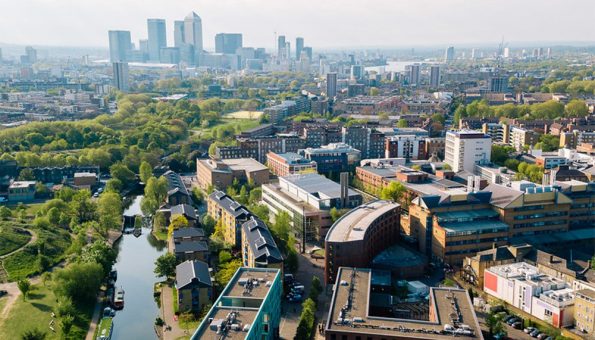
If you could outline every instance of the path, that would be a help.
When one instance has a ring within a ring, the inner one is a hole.
[[[26,229],[22,229],[28,232],[31,236],[31,238],[26,244],[15,250],[9,253],[0,256],[0,259],[4,259],[8,257],[9,256],[21,251],[27,246],[37,241],[38,237],[37,233],[32,230]]]
[[[8,315],[14,304],[20,295],[20,290],[18,289],[17,282],[9,282],[7,283],[0,283],[0,290],[5,290],[9,293],[4,297],[2,297],[7,299],[6,303],[2,311],[0,311],[0,324],[6,319]],[[32,285],[36,285],[42,282],[41,275],[38,275],[28,278]],[[63,261],[54,266],[47,271],[50,272],[57,268],[63,268],[67,262]]]
[[[166,325],[171,327],[171,330],[168,330],[163,333],[165,340],[173,340],[178,339],[185,336],[190,336],[184,330],[180,328],[178,322],[174,320],[173,302],[173,292],[171,287],[167,285],[161,285],[161,309],[164,321]]]
[[[94,340],[95,331],[98,325],[101,315],[103,303],[102,302],[102,296],[103,292],[100,292],[100,293],[97,297],[96,303],[94,309],[90,325],[85,340]]]

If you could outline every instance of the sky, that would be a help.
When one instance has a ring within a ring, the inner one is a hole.
[[[0,43],[47,46],[108,47],[107,31],[111,29],[130,30],[135,44],[147,37],[146,18],[165,18],[169,45],[173,45],[173,20],[180,20],[193,10],[202,18],[204,47],[211,50],[214,45],[214,35],[220,32],[243,33],[244,46],[272,48],[275,43],[275,31],[278,35],[285,34],[294,47],[296,36],[304,37],[306,46],[318,48],[448,46],[477,44],[497,45],[503,38],[510,43],[517,42],[595,42],[595,30],[592,25],[595,8],[595,0],[2,0],[0,15]]]

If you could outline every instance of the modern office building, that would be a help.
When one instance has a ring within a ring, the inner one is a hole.
[[[218,33],[215,37],[215,52],[218,53],[231,54],[235,54],[238,49],[243,47],[243,41],[242,34],[238,33]]]
[[[177,301],[178,309],[181,313],[188,312],[199,312],[207,305],[211,303],[212,299],[212,281],[210,275],[208,264],[202,261],[189,260],[181,263],[176,266],[176,274],[175,287],[177,290]]]
[[[327,98],[332,98],[336,97],[337,93],[337,73],[327,73],[326,80],[326,94]]]
[[[280,60],[286,59],[288,58],[286,44],[286,38],[284,35],[280,35],[277,39],[277,58]]]
[[[496,77],[491,77],[489,81],[489,91],[492,92],[499,93],[503,93],[508,91],[508,79],[507,77],[495,76]]]
[[[490,162],[491,156],[491,149],[492,141],[490,136],[480,132],[467,130],[451,131],[446,133],[445,156],[445,163],[449,164],[454,172],[466,171],[473,174],[475,164],[485,164]]]
[[[273,152],[269,152],[267,155],[267,165],[271,172],[276,175],[281,177],[290,175],[317,172],[317,165],[315,161],[311,161],[296,153],[283,153],[277,154]]]
[[[283,291],[282,276],[280,269],[260,268],[242,268],[238,269],[219,297],[214,303],[212,308],[205,316],[192,336],[191,340],[208,339],[220,339],[273,340],[279,338],[279,333],[281,313],[281,299]]]
[[[178,20],[174,21],[174,47],[181,48],[182,48],[185,43],[184,21],[182,20]]]
[[[307,55],[309,60],[312,60],[313,54],[312,47],[304,47],[303,50],[306,54]]]
[[[446,63],[454,61],[455,57],[455,52],[454,47],[450,46],[452,47],[448,47],[445,52],[445,56],[444,60]]]
[[[330,228],[325,239],[325,282],[330,283],[335,282],[339,267],[368,267],[374,257],[384,250],[397,242],[399,235],[400,205],[389,201],[374,201],[357,207],[351,210],[338,219]]]
[[[465,340],[482,340],[483,336],[470,297],[466,290],[453,288],[430,288],[427,302],[421,302],[411,305],[404,303],[399,304],[399,308],[389,308],[386,301],[391,301],[390,294],[382,293],[383,281],[378,272],[370,269],[341,267],[338,271],[334,286],[327,320],[325,324],[324,336],[326,340],[378,340],[389,339],[393,340],[420,339],[432,340],[436,339],[445,340],[455,338]],[[415,312],[423,309],[427,310],[423,315],[417,316]]]
[[[170,64],[179,64],[181,60],[180,49],[181,48],[173,47],[163,47],[160,49],[159,60],[161,63]]]
[[[110,60],[112,63],[117,62],[126,62],[129,54],[132,49],[132,44],[130,32],[131,31],[111,30],[108,32],[109,38]]]
[[[347,178],[340,184],[330,180],[320,174],[309,174],[280,177],[278,183],[266,184],[262,186],[262,201],[268,207],[271,214],[276,215],[283,211],[287,212],[290,216],[293,232],[297,237],[298,242],[304,246],[304,242],[317,241],[323,240],[332,224],[330,213],[331,208],[342,209],[349,209],[359,206],[362,202],[362,195],[348,188]]]
[[[363,65],[351,65],[350,74],[350,78],[353,80],[358,81],[364,79],[365,69]],[[362,95],[365,93],[361,93]]]
[[[420,80],[421,82],[420,75],[420,66],[419,64],[409,65],[409,85],[412,86],[417,86],[421,85]]]
[[[186,46],[191,46],[190,50],[185,52],[192,52],[191,56],[195,65],[200,65],[200,59],[203,52],[203,40],[202,23],[201,18],[194,12],[192,12],[184,18],[184,37]],[[184,60],[185,53],[182,54]]]
[[[304,47],[304,38],[300,37],[297,37],[296,40],[296,45],[295,58],[296,60],[300,60],[302,51],[303,51]]]
[[[149,60],[155,62],[160,62],[160,53],[161,49],[167,47],[166,32],[166,25],[164,19],[147,19],[148,35],[148,40]]]
[[[128,63],[124,62],[115,62],[112,64],[113,74],[113,86],[117,89],[122,92],[129,92],[129,70]]]
[[[491,267],[484,271],[484,291],[490,295],[502,300],[523,311],[548,323],[557,328],[572,326],[574,319],[573,309],[575,302],[573,290],[564,281],[554,277],[540,273],[537,267],[524,262],[519,262],[504,265]]]
[[[216,190],[207,197],[207,212],[217,223],[221,223],[223,230],[223,237],[225,242],[233,247],[241,247],[241,232],[242,224],[249,220],[252,215],[249,210],[221,191]]]
[[[441,77],[440,71],[440,66],[436,65],[432,65],[430,68],[430,87],[434,89],[438,88],[440,87]]]
[[[361,159],[361,152],[358,150],[344,143],[332,143],[318,148],[308,148],[300,150],[298,153],[308,160],[316,162],[318,172],[326,174],[343,172],[352,170]]]
[[[413,135],[398,135],[385,138],[385,152],[384,154],[385,158],[404,158],[410,160],[424,159],[425,155],[425,142],[426,138]]]
[[[197,159],[197,181],[198,185],[201,189],[206,190],[210,187],[225,191],[229,186],[233,184],[234,179],[238,180],[240,184],[245,184],[249,182],[253,185],[258,186],[269,182],[269,170],[266,166],[251,158],[240,158],[236,159],[226,159],[222,160],[204,159]]]
[[[361,159],[376,158],[380,158],[384,155],[385,143],[385,134],[374,129],[363,126],[351,126],[342,128],[342,142],[361,152]]]
[[[241,247],[242,255],[242,264],[244,267],[257,268],[276,268],[283,271],[283,257],[276,244],[266,224],[257,217],[251,216],[249,220],[243,223],[242,228],[242,243]]]

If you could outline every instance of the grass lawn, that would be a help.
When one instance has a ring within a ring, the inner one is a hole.
[[[20,339],[21,335],[26,331],[35,328],[47,333],[47,340],[61,339],[61,335],[59,322],[56,318],[54,328],[57,332],[52,332],[49,328],[49,324],[52,318],[51,314],[56,304],[56,300],[54,295],[48,288],[40,284],[34,286],[27,301],[23,301],[22,296],[18,298],[11,310],[7,318],[0,326],[0,339]],[[72,338],[84,338],[88,329],[92,313],[93,305],[78,311],[70,334]]]
[[[178,309],[178,303],[177,305],[178,297],[178,292],[175,286],[172,285],[171,288],[172,288],[173,300],[173,308],[174,314],[178,314],[179,310]]]
[[[235,112],[227,113],[223,115],[225,118],[246,119],[258,119],[262,116],[263,112],[261,111],[237,111]]]
[[[40,272],[40,268],[38,262],[38,248],[34,245],[29,245],[19,252],[7,257],[3,262],[5,268],[8,274],[9,281],[15,281],[21,278],[30,276]],[[38,240],[43,246],[42,253],[46,256],[49,261],[49,266],[55,265],[64,259],[64,254],[72,242],[70,235],[66,230],[59,228],[51,228],[51,230],[41,229],[35,229],[38,235]]]
[[[27,243],[32,238],[28,233],[23,232],[21,228],[16,228],[15,222],[11,221],[2,221],[0,224],[0,255],[4,255],[9,253],[21,247]]]
[[[260,125],[259,120],[257,119],[230,119],[224,118],[219,120],[216,124],[207,128],[201,128],[192,130],[194,134],[207,138],[213,139],[212,132],[215,127],[219,128],[220,127],[237,129],[241,131],[245,131],[256,127]]]
[[[161,241],[167,241],[167,231],[165,231],[153,230],[152,233],[155,237],[157,239]]]

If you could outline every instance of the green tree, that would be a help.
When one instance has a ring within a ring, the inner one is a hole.
[[[214,233],[215,227],[217,223],[210,215],[207,214],[203,217],[202,222],[202,226],[205,232],[205,234],[208,238],[212,234]]]
[[[290,217],[288,213],[282,210],[275,218],[275,222],[272,227],[272,231],[278,239],[285,241],[289,240],[290,222]]]
[[[379,89],[375,87],[371,87],[369,90],[369,95],[372,96],[378,96],[379,94]]]
[[[75,304],[79,305],[91,302],[95,300],[95,295],[101,285],[104,275],[103,267],[97,263],[72,263],[66,268],[57,270],[54,275],[54,291],[57,297],[69,297]]]
[[[23,299],[25,302],[32,288],[31,282],[27,279],[22,279],[17,282],[17,284],[18,288],[22,294],[23,298]]]
[[[180,228],[183,228],[188,227],[189,223],[187,219],[183,215],[179,215],[174,218],[171,221],[168,227],[168,239],[172,237],[174,231]]]
[[[398,202],[401,198],[406,190],[406,188],[401,183],[397,182],[391,182],[389,185],[381,190],[380,198],[384,200],[391,200],[395,202]]]
[[[566,116],[571,117],[584,117],[588,115],[589,113],[588,107],[584,100],[576,99],[572,100],[565,106]]]
[[[62,316],[60,320],[60,326],[64,337],[68,337],[71,331],[72,327],[74,323],[74,317],[68,314],[69,315]]]
[[[157,212],[154,217],[153,220],[153,227],[156,231],[163,232],[166,230],[166,218],[163,212]]]
[[[31,181],[35,179],[32,170],[28,168],[26,168],[20,171],[18,179],[22,181]]]
[[[108,274],[116,260],[117,254],[115,250],[104,241],[98,240],[94,242],[83,247],[81,254],[79,257],[79,261],[89,263],[97,263],[102,266],[104,275]]]
[[[111,177],[120,180],[121,183],[129,183],[135,180],[135,175],[127,166],[122,163],[116,163],[110,167],[110,171]]]
[[[232,260],[219,266],[219,270],[215,275],[215,279],[217,283],[220,287],[225,287],[231,279],[237,270],[239,268],[243,265],[240,259],[232,259]]]
[[[143,183],[147,183],[148,179],[152,177],[153,175],[152,169],[151,165],[148,162],[144,161],[141,164],[139,168],[139,175],[140,179]]]
[[[24,332],[21,336],[21,340],[45,340],[47,337],[47,333],[44,332],[36,328],[30,330],[28,330]]]
[[[505,145],[500,145],[494,144],[493,146],[492,144],[491,157],[491,161],[496,164],[499,165],[503,165],[506,160],[510,158],[510,156],[515,150],[513,147]]]
[[[162,255],[156,259],[154,273],[160,277],[164,277],[168,278],[174,276],[176,271],[176,267],[178,263],[175,255],[170,253],[165,253],[167,254]]]
[[[121,198],[119,194],[115,192],[105,192],[100,195],[97,206],[97,210],[99,215],[99,221],[101,225],[105,231],[106,236],[109,229],[118,229],[121,227],[122,215],[122,203]]]
[[[0,219],[5,220],[7,220],[12,217],[12,211],[8,208],[4,206],[1,206],[0,209]]]
[[[408,121],[402,118],[398,120],[397,127],[400,128],[407,128],[408,126]]]
[[[167,196],[168,184],[168,180],[162,176],[158,179],[154,177],[149,178],[145,185],[144,194],[145,194],[141,203],[141,209],[145,215],[152,215],[159,207],[165,200]]]
[[[232,256],[230,252],[226,250],[221,250],[219,253],[218,257],[219,259],[219,265],[224,264],[228,262],[232,259]]]

